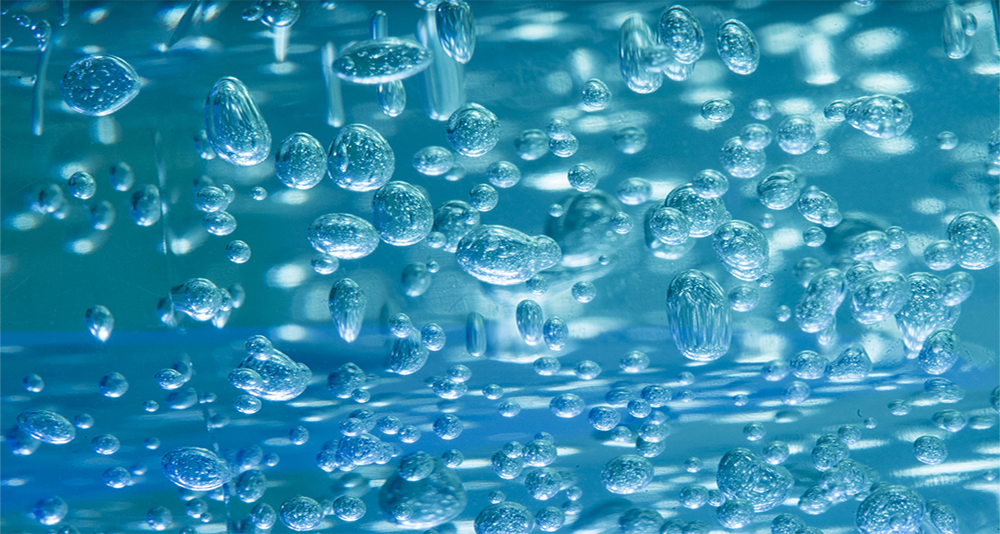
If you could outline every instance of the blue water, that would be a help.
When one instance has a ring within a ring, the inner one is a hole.
[[[856,532],[854,496],[815,516],[799,509],[799,498],[822,477],[810,455],[817,439],[849,423],[861,427],[861,440],[849,445],[850,458],[877,469],[880,479],[954,507],[962,533],[1000,531],[1000,438],[991,394],[1000,382],[1000,279],[997,268],[930,270],[922,257],[924,246],[947,238],[947,224],[960,213],[976,212],[997,224],[998,163],[989,159],[988,144],[1000,122],[995,1],[960,4],[979,21],[968,56],[950,60],[941,41],[944,2],[718,2],[685,4],[704,27],[705,52],[687,81],[663,80],[659,91],[641,95],[626,88],[619,64],[619,28],[631,13],[654,27],[667,3],[472,3],[478,44],[464,71],[464,99],[492,110],[501,123],[500,142],[483,157],[453,156],[467,171],[457,182],[416,172],[411,156],[431,144],[454,150],[426,95],[425,77],[442,75],[434,68],[404,80],[407,108],[395,118],[380,111],[375,86],[340,82],[343,122],[331,116],[321,60],[328,41],[338,47],[369,37],[369,14],[385,10],[389,36],[412,39],[423,10],[403,2],[302,2],[283,63],[275,60],[273,29],[240,18],[250,3],[205,2],[189,22],[181,19],[189,3],[71,2],[65,27],[58,24],[61,2],[3,2],[2,99],[0,103],[0,363],[0,430],[9,436],[25,410],[52,410],[70,419],[87,412],[96,422],[66,445],[40,444],[31,455],[14,455],[8,438],[0,453],[0,531],[30,533],[71,527],[83,533],[148,531],[147,511],[162,505],[173,514],[166,531],[235,532],[254,506],[236,499],[231,483],[207,498],[210,521],[186,515],[184,502],[196,495],[169,482],[159,466],[163,455],[182,446],[214,450],[238,471],[237,453],[255,445],[281,461],[263,469],[269,485],[261,501],[276,508],[298,494],[323,502],[352,494],[366,502],[366,516],[351,524],[328,514],[319,528],[339,532],[384,532],[398,529],[378,504],[378,491],[406,453],[460,450],[466,459],[456,470],[469,497],[463,512],[436,530],[469,534],[493,490],[535,512],[549,505],[571,510],[559,532],[612,532],[625,511],[638,507],[722,533],[714,505],[689,510],[678,502],[681,489],[693,483],[715,489],[719,459],[737,446],[759,454],[776,439],[788,444],[792,453],[782,464],[796,480],[783,502],[738,531],[768,533],[774,515],[791,512],[827,534]],[[534,295],[525,284],[487,285],[461,269],[453,254],[421,243],[399,248],[383,242],[365,258],[342,261],[334,274],[315,273],[307,228],[320,214],[349,213],[370,221],[373,192],[347,191],[327,179],[306,192],[286,188],[274,174],[273,159],[248,168],[199,157],[194,138],[205,126],[205,100],[217,79],[234,76],[247,86],[273,137],[272,152],[290,134],[306,131],[328,148],[343,124],[362,123],[381,133],[396,155],[393,178],[421,187],[435,208],[449,200],[466,200],[494,161],[511,161],[523,175],[516,187],[500,188],[497,208],[480,214],[481,224],[505,225],[535,237],[547,233],[550,206],[576,194],[565,177],[570,166],[584,162],[598,171],[598,189],[616,197],[619,182],[636,176],[652,183],[649,201],[618,206],[635,223],[631,232],[583,250],[586,266],[561,264],[541,271],[549,290]],[[732,342],[726,355],[707,363],[684,358],[675,346],[664,307],[668,286],[681,270],[702,269],[728,291],[742,282],[725,271],[706,236],[677,258],[661,259],[645,245],[645,212],[703,169],[721,170],[719,148],[747,124],[760,121],[775,133],[785,116],[807,115],[831,151],[791,155],[772,141],[763,173],[747,180],[728,174],[729,190],[722,198],[731,217],[757,225],[769,242],[771,283],[752,312],[731,313]],[[953,328],[960,340],[960,358],[942,377],[965,390],[958,402],[944,402],[923,391],[927,376],[907,352],[894,319],[866,327],[853,319],[847,298],[836,313],[836,334],[825,342],[776,317],[779,305],[794,309],[804,290],[792,270],[806,256],[845,271],[854,261],[841,259],[854,234],[901,226],[910,240],[879,270],[971,274],[976,284]],[[617,407],[632,437],[620,443],[589,425],[586,414],[615,386],[638,392],[651,383],[670,387],[674,399],[658,410],[670,428],[650,484],[636,494],[614,495],[600,482],[603,464],[623,454],[635,454],[640,419]],[[279,351],[311,368],[313,378],[302,395],[246,416],[231,406],[239,391],[226,378],[245,356],[244,341],[265,334]],[[59,83],[70,64],[89,54],[115,54],[136,69],[143,86],[134,100],[107,117],[86,117],[63,104]],[[327,473],[315,464],[324,443],[342,437],[337,425],[359,407],[399,418],[423,433],[415,443],[371,431],[395,448],[392,462]],[[576,516],[565,490],[546,502],[532,499],[521,476],[507,481],[494,474],[489,459],[509,441],[530,442],[539,431],[553,435],[560,455],[550,467],[571,472],[582,494]],[[786,163],[835,199],[844,218],[820,247],[807,247],[800,236],[811,225],[795,209],[769,211],[757,199],[756,182]],[[782,393],[797,377],[768,381],[760,373],[766,364],[811,349],[833,360],[847,347],[864,347],[874,366],[861,381],[804,380],[812,392],[800,405],[783,404]],[[222,329],[184,317],[175,329],[161,323],[156,306],[174,287],[199,276],[223,288],[241,284],[247,297]],[[822,115],[828,103],[880,93],[901,97],[913,111],[912,123],[903,135],[883,141]],[[401,376],[386,372],[393,337],[388,318],[406,312],[417,329],[432,321],[442,325],[448,341],[416,374]],[[236,230],[225,237],[207,233],[195,204],[194,181],[203,175],[235,189]],[[515,325],[515,307],[529,297],[569,325],[569,340],[561,351],[524,344]],[[514,148],[515,137],[563,116],[581,145],[573,156],[523,160]],[[351,344],[340,339],[326,303],[331,286],[346,276],[357,282],[368,298],[360,336]],[[733,17],[756,33],[760,64],[750,76],[731,73],[715,51],[716,30]],[[93,201],[108,200],[118,215],[109,230],[93,230],[82,200],[71,196],[66,181],[78,170],[92,174],[98,185]],[[152,377],[179,362],[190,364],[194,374],[178,392],[192,387],[204,401],[176,411]],[[337,399],[325,385],[330,372],[350,361],[368,373],[369,402]],[[131,193],[147,183],[159,187],[163,217],[150,227],[134,224],[128,210]],[[456,400],[439,399],[426,384],[459,363],[471,368],[467,394]],[[439,263],[426,294],[406,297],[400,275],[411,262]],[[914,457],[913,441],[924,434],[943,438],[949,454],[941,465],[925,465]],[[67,208],[43,216],[25,199],[47,183],[61,186]],[[603,80],[614,96],[605,111],[582,110],[580,90],[591,77]],[[114,331],[103,344],[88,332],[84,312],[100,303],[115,315]],[[472,311],[485,316],[487,352],[478,358],[466,352],[466,319]],[[57,495],[69,510],[57,525],[42,525],[31,512],[36,502]],[[50,21],[52,32],[45,59],[15,15]],[[551,398],[569,391],[586,401],[583,414],[561,419],[548,409]],[[736,107],[732,118],[716,124],[700,118],[702,102],[724,97]],[[623,127],[641,127],[649,142],[635,154],[620,151],[613,136]],[[122,160],[134,168],[136,185],[127,193],[113,189],[107,170]],[[465,425],[458,439],[442,440],[431,427],[442,413],[455,414]],[[101,396],[99,382],[112,371],[126,376],[130,389],[118,399]],[[943,431],[932,419],[943,410],[961,411],[970,423],[958,432]],[[633,349],[647,353],[652,363],[638,374],[619,370],[619,359]],[[101,473],[117,465],[132,471],[132,485],[117,490],[104,484]],[[105,433],[118,437],[122,448],[108,457],[93,452],[90,440]],[[241,265],[227,260],[226,245],[236,238],[250,244],[251,258]],[[589,304],[574,301],[570,288],[579,281],[592,282],[598,294]],[[762,97],[775,106],[772,119],[754,120],[748,106]],[[584,359],[601,365],[600,377],[582,381],[572,371]],[[558,358],[562,370],[547,377],[531,364],[544,355]],[[752,421],[765,426],[764,439],[749,442],[742,431]],[[292,446],[287,433],[299,425],[309,430],[308,443]],[[516,417],[502,417],[496,408],[512,399],[523,407]],[[492,382],[505,388],[502,399],[487,400],[481,389]],[[42,391],[27,391],[22,380],[33,373],[45,380]],[[902,398],[912,406],[906,415],[893,415],[887,405]],[[940,132],[954,132],[958,146],[940,149]],[[698,473],[684,470],[691,456],[704,462]],[[47,71],[37,93],[32,85],[40,64]],[[263,201],[250,196],[258,185],[269,192]],[[759,224],[766,212],[774,216],[773,228]],[[928,516],[919,532],[936,532]]]

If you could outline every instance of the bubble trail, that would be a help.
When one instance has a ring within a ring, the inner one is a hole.
[[[322,49],[321,58],[321,65],[326,88],[327,104],[327,122],[330,126],[339,128],[346,123],[346,115],[344,110],[339,77],[335,73],[332,66],[333,62],[336,58],[336,48],[333,42],[327,42]]]
[[[432,51],[435,59],[429,68],[418,76],[422,77],[425,111],[432,120],[445,121],[466,102],[465,87],[464,66],[446,53],[440,42],[435,13],[432,3],[427,3],[425,14],[417,23],[416,35],[420,43]]]
[[[44,40],[39,38],[39,49],[35,79],[33,87],[32,114],[32,133],[37,136],[42,136],[44,129],[44,90],[45,82],[49,61],[51,48],[47,36]]]
[[[406,102],[406,92],[401,80],[382,83],[377,86],[377,98],[382,111],[390,117],[396,117],[404,111]],[[388,25],[387,14],[383,11],[379,10],[372,13],[370,20],[370,32],[372,41],[388,37]]]
[[[202,0],[194,0],[188,7],[181,18],[178,22],[165,45],[167,49],[171,48],[182,39],[187,36],[192,24],[194,17],[200,6]],[[68,9],[69,0],[65,0],[66,8]],[[66,24],[61,21],[60,25]]]

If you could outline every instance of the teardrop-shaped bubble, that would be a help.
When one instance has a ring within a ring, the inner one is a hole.
[[[377,99],[380,107],[385,114],[391,117],[398,117],[405,109],[407,100],[405,88],[401,80],[382,83],[377,86]]]
[[[960,59],[965,57],[971,52],[973,45],[972,37],[976,30],[977,22],[974,15],[965,11],[956,2],[945,5],[942,30],[942,39],[945,51],[950,59]]]
[[[485,354],[487,349],[487,337],[484,317],[479,312],[472,312],[467,316],[466,329],[466,348],[468,353],[473,356],[481,356]]]
[[[675,61],[684,64],[691,64],[698,60],[704,52],[704,34],[700,23],[691,13],[688,9],[682,6],[676,5],[665,10],[660,16],[658,31],[658,43],[673,49]]]
[[[626,237],[613,231],[612,220],[622,209],[618,199],[600,190],[593,190],[588,192],[571,195],[563,199],[560,203],[562,213],[558,216],[550,215],[547,221],[545,233],[559,244],[562,251],[562,265],[569,267],[579,267],[597,263],[600,257],[614,252],[625,242]]]
[[[399,80],[413,76],[429,67],[433,60],[433,53],[429,49],[414,42],[392,38],[385,38],[376,40],[367,40],[356,43],[345,49],[333,63],[332,67],[337,76],[347,81],[360,84],[377,84]]]
[[[827,364],[824,370],[825,375],[832,381],[839,382],[861,380],[867,377],[872,369],[872,362],[869,356],[863,347],[850,347],[841,352],[837,359]]]
[[[482,225],[471,231],[459,242],[456,253],[456,258],[460,266],[469,274],[484,282],[500,285],[511,285],[527,281],[540,270],[553,265],[551,254],[541,254],[537,241],[542,238],[534,239],[520,231],[497,225]],[[559,247],[553,242],[546,245],[546,250],[554,246],[557,255]]]
[[[758,198],[763,205],[772,210],[784,210],[794,205],[798,200],[803,183],[800,179],[801,172],[796,168],[779,168],[778,170],[770,174],[759,182],[757,186]]]
[[[61,89],[62,97],[67,106],[79,113],[92,116],[105,116],[117,111],[129,103],[139,94],[141,86],[139,76],[133,67],[122,59],[114,56],[91,55],[76,61],[68,68],[61,81]]]
[[[397,471],[392,474],[379,489],[378,496],[379,507],[386,513],[389,520],[401,528],[419,530],[432,528],[452,520],[463,511],[467,503],[467,496],[460,478],[438,458],[432,458],[433,468],[429,475],[414,481],[407,480]],[[392,512],[406,508],[410,513],[404,516]]]
[[[861,324],[875,324],[890,318],[902,309],[910,295],[910,287],[909,282],[902,274],[892,271],[881,271],[872,273],[861,278],[854,283],[851,295],[851,309],[853,317]]]
[[[729,19],[720,26],[717,38],[717,50],[721,59],[732,72],[742,75],[748,75],[754,72],[759,64],[760,54],[758,43],[752,31],[743,23],[734,19]]]
[[[268,353],[261,355],[247,355],[239,365],[238,369],[248,369],[256,372],[260,379],[249,381],[241,387],[248,393],[263,399],[274,401],[285,401],[293,399],[305,391],[312,376],[311,370],[304,364],[294,361],[283,353],[275,349]]]
[[[719,462],[716,479],[719,488],[729,499],[746,499],[753,505],[753,509],[758,513],[770,510],[782,503],[787,496],[794,483],[794,478],[788,470],[780,466],[769,466],[756,454],[745,448],[736,448],[726,453]]]
[[[338,186],[353,191],[368,191],[380,188],[390,180],[395,168],[395,157],[390,145],[380,134],[371,127],[361,124],[351,124],[344,127],[330,147],[328,155],[328,170],[331,177]]]
[[[846,287],[846,280],[843,274],[837,269],[827,269],[815,275],[811,280],[795,309],[795,318],[799,328],[805,332],[814,333],[822,331],[833,323],[835,314],[843,300]]]
[[[443,234],[445,238],[444,250],[452,253],[456,252],[459,242],[472,230],[480,224],[480,212],[467,202],[456,200],[451,200],[438,207],[434,215],[433,231]]]
[[[372,201],[372,211],[373,225],[384,242],[396,246],[408,246],[422,241],[431,231],[434,221],[434,213],[430,202],[418,188],[406,182],[393,181],[380,188],[375,194]]]
[[[666,303],[667,321],[677,349],[687,358],[698,361],[710,361],[719,358],[729,350],[731,335],[729,327],[730,311],[727,299],[721,287],[710,275],[697,270],[689,270],[676,275],[669,286]]]
[[[463,155],[471,157],[480,157],[487,153],[495,147],[500,138],[501,126],[499,121],[495,114],[486,108],[476,103],[470,103],[458,109],[449,117],[446,130],[448,140],[453,149]]]
[[[393,340],[387,371],[401,375],[407,375],[412,374],[420,370],[426,363],[429,355],[429,351],[423,344],[421,340],[420,333],[416,329],[411,329],[410,333],[405,337],[401,338],[397,337]]]
[[[851,102],[846,111],[846,121],[854,127],[873,137],[884,139],[893,138],[903,134],[907,130],[913,119],[912,111],[906,102],[895,96],[881,94],[870,96],[860,97]]]
[[[691,184],[686,184],[674,188],[664,201],[664,206],[678,210],[688,218],[690,225],[690,237],[700,238],[710,235],[723,223],[731,218],[721,198],[710,199],[699,196]]]
[[[476,34],[471,6],[463,0],[447,0],[439,3],[436,9],[435,18],[438,35],[441,46],[447,54],[461,64],[467,64],[475,52]]]
[[[752,281],[756,280],[766,273],[769,261],[769,249],[767,240],[761,232],[753,225],[743,221],[735,220],[724,223],[717,228],[713,235],[713,244],[714,250],[728,272],[738,279],[746,281]]]
[[[17,418],[17,425],[20,430],[38,440],[52,444],[63,444],[68,443],[76,437],[76,429],[70,421],[58,413],[47,410],[28,410],[19,414]]]
[[[1000,234],[995,224],[989,219],[975,212],[968,212],[957,216],[948,224],[948,240],[958,248],[958,263],[964,268],[974,270],[986,269],[994,265],[1000,256]]]
[[[198,491],[208,491],[220,487],[231,479],[232,473],[228,464],[216,454],[206,449],[194,447],[181,447],[166,454],[162,459],[161,464],[164,475],[172,482],[182,488]]]
[[[104,306],[98,305],[88,309],[85,314],[86,321],[88,329],[93,336],[100,341],[105,342],[109,339],[114,327],[114,318],[110,311]]]
[[[939,375],[948,371],[957,361],[959,356],[958,349],[958,336],[949,328],[942,328],[931,334],[924,342],[918,356],[918,364],[927,374]]]
[[[915,534],[920,531],[925,510],[923,499],[913,489],[903,486],[885,484],[872,489],[872,493],[866,497],[858,507],[855,518],[856,528],[863,534]]]
[[[520,302],[516,309],[516,322],[519,333],[527,345],[536,345],[543,337],[543,312],[541,307],[537,302],[527,299]]]
[[[362,258],[369,255],[377,248],[379,241],[379,236],[372,224],[359,217],[349,214],[328,214],[319,217],[311,223],[308,229],[308,238],[313,247],[319,252],[333,256],[340,259],[353,259]]]
[[[344,278],[332,286],[329,299],[329,307],[332,318],[342,339],[349,343],[353,342],[359,335],[363,322],[367,298],[357,283],[348,278]]]
[[[644,52],[653,48],[655,44],[654,34],[649,26],[643,19],[641,15],[635,15],[624,21],[620,29],[619,48],[620,69],[624,80],[629,89],[637,93],[646,94],[654,92],[662,86],[663,76],[659,71],[651,71],[646,68],[648,62],[643,56]]]
[[[946,289],[941,279],[931,273],[911,273],[908,277],[910,284],[910,295],[903,307],[895,316],[897,326],[903,338],[904,343],[910,351],[919,351],[926,338],[933,332],[941,328],[951,328],[958,319],[961,310],[959,306],[948,306],[943,302]]]
[[[253,100],[246,86],[238,79],[231,77],[223,77],[216,82],[208,96],[205,107],[206,131],[210,143],[219,156],[234,165],[249,166],[263,162],[269,155],[272,141],[269,129]]]
[[[312,188],[320,182],[327,172],[327,155],[325,150],[317,139],[306,133],[294,133],[285,139],[281,144],[275,154],[275,173],[283,184],[291,188],[303,190]]]
[[[129,214],[135,224],[139,226],[151,226],[157,223],[160,219],[162,214],[159,188],[152,184],[144,184],[131,194],[129,205]]]

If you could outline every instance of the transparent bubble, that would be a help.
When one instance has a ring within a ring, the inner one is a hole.
[[[573,298],[579,302],[584,303],[590,303],[597,295],[596,289],[592,283],[588,282],[578,282],[572,286],[571,291]]]
[[[706,120],[712,122],[724,122],[730,119],[733,115],[735,111],[735,107],[730,101],[723,98],[714,98],[703,102],[701,109],[701,116]]]
[[[469,194],[470,204],[477,210],[481,212],[487,212],[493,210],[496,206],[499,200],[499,196],[496,190],[488,184],[478,184],[471,189]]]
[[[500,133],[500,124],[495,114],[478,104],[471,103],[455,111],[448,120],[447,129],[447,135],[449,142],[454,150],[463,155],[471,157],[479,157],[493,149],[499,139]]]
[[[536,129],[530,129],[522,132],[514,141],[515,150],[522,159],[529,161],[538,159],[548,153],[549,149],[549,138],[544,131]]]
[[[749,113],[754,119],[762,121],[770,119],[773,113],[773,106],[768,100],[762,99],[753,100],[749,105]]]
[[[646,132],[643,128],[635,126],[627,126],[616,131],[613,137],[614,142],[619,151],[626,154],[634,154],[640,152],[646,147],[648,140],[648,136]]]
[[[766,163],[766,157],[764,152],[760,150],[751,150],[743,145],[739,137],[732,137],[724,143],[720,152],[720,161],[722,165],[730,175],[739,178],[751,178],[759,174],[763,169]]]
[[[605,83],[598,79],[590,79],[584,85],[582,91],[582,101],[584,108],[590,111],[597,111],[605,109],[610,103],[612,98],[612,93]]]
[[[450,170],[454,164],[454,157],[452,153],[445,148],[438,146],[429,146],[419,150],[414,154],[412,163],[414,168],[422,174],[429,176],[439,176],[444,174]]]
[[[617,187],[617,196],[618,200],[627,205],[638,205],[648,201],[652,193],[652,184],[648,181],[641,178],[633,177],[621,181]]]
[[[574,135],[570,134],[567,137],[559,139],[553,138],[549,140],[549,149],[553,155],[563,158],[566,158],[574,155],[579,148],[579,141]]]
[[[790,154],[796,155],[803,154],[813,148],[816,142],[816,133],[814,123],[808,118],[803,116],[795,115],[787,118],[780,123],[776,133],[776,138],[779,145],[782,150]]]
[[[487,167],[486,172],[487,178],[493,186],[501,188],[510,188],[517,184],[521,178],[521,173],[517,166],[512,163],[505,161],[499,161],[491,164]]]

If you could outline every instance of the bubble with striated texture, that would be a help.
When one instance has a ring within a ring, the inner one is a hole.
[[[652,479],[654,474],[652,464],[645,458],[635,455],[625,455],[614,458],[606,463],[601,472],[601,480],[605,488],[612,493],[625,495],[635,493],[646,487]]]
[[[367,40],[358,42],[345,49],[333,63],[332,68],[339,78],[355,83],[371,85],[401,80],[415,75],[428,68],[434,60],[432,51],[414,42],[393,38],[384,38],[376,40]]]
[[[647,69],[648,62],[644,56],[655,47],[655,38],[652,30],[640,15],[633,15],[622,23],[619,33],[619,65],[623,80],[629,89],[640,94],[647,94],[656,91],[662,84],[663,76],[659,71]]]
[[[235,165],[250,166],[264,161],[270,153],[272,139],[268,127],[245,85],[238,79],[231,77],[224,77],[217,81],[208,96],[205,108],[206,131],[210,142],[216,153],[223,159]]]
[[[713,247],[719,259],[729,273],[740,280],[749,281],[756,280],[766,273],[769,261],[769,249],[767,240],[761,232],[753,225],[743,221],[733,220],[721,224],[715,231],[713,235]]]
[[[164,475],[172,482],[182,488],[198,491],[207,491],[220,487],[230,480],[232,473],[230,467],[225,461],[214,453],[205,449],[194,447],[181,447],[165,455],[162,459],[161,464]]]
[[[758,513],[767,511],[782,503],[793,485],[794,479],[787,470],[779,466],[770,466],[754,453],[745,448],[736,448],[726,453],[720,461],[717,473],[717,483],[719,488],[729,499],[744,499],[751,504],[753,511]]]
[[[895,96],[881,94],[870,96],[861,97],[852,101],[848,106],[845,112],[846,121],[855,128],[873,137],[884,139],[888,139],[900,136],[907,130],[913,119],[912,111],[906,102]]]
[[[356,339],[360,332],[367,303],[367,298],[356,282],[348,278],[339,281],[332,286],[329,297],[329,309],[334,323],[337,327],[341,338],[350,343]]]
[[[675,345],[680,352],[689,359],[700,361],[710,361],[719,358],[729,350],[731,336],[729,326],[730,315],[728,301],[719,284],[707,274],[696,270],[688,270],[677,275],[670,284],[667,295],[667,319]]]
[[[766,156],[763,150],[751,150],[743,145],[740,137],[732,137],[723,144],[720,153],[720,161],[723,167],[733,176],[739,178],[751,178],[758,175],[763,169],[766,163]]]
[[[275,153],[275,173],[285,186],[295,189],[305,190],[316,186],[326,174],[328,165],[326,151],[316,138],[306,133],[294,133],[283,140]]]
[[[64,102],[73,110],[79,113],[92,116],[105,116],[120,110],[135,98],[140,92],[141,84],[139,76],[133,67],[124,60],[115,56],[91,55],[76,61],[69,66],[61,81],[61,92]]]
[[[704,51],[704,33],[700,23],[687,8],[677,5],[666,9],[660,16],[657,35],[657,42],[670,48],[676,61],[683,64],[693,64],[701,57]]]
[[[736,74],[749,75],[757,69],[760,57],[759,45],[752,31],[743,23],[733,18],[724,22],[719,29],[716,42],[718,55],[729,69]]]
[[[787,153],[795,155],[803,154],[813,148],[816,142],[816,134],[815,127],[811,119],[800,115],[794,115],[787,118],[781,122],[776,132],[776,139],[781,149]]]
[[[948,225],[948,239],[957,249],[958,254],[957,261],[964,268],[974,270],[985,269],[994,265],[1000,256],[1000,234],[995,224],[989,219],[975,212],[968,212],[955,217]]]
[[[377,248],[379,241],[379,235],[374,226],[370,223],[354,215],[344,213],[322,215],[311,223],[308,229],[308,238],[313,247],[320,252],[341,259],[355,259],[362,258],[370,254]]]
[[[407,375],[412,374],[420,370],[427,361],[429,354],[428,350],[423,344],[419,333],[415,331],[411,331],[408,336],[401,338],[396,337],[393,341],[388,364],[388,371],[401,375]]]
[[[459,63],[466,64],[471,60],[475,49],[476,39],[476,33],[471,6],[467,2],[460,0],[447,0],[439,3],[435,11],[435,20],[440,44],[445,53]]]
[[[582,102],[585,109],[589,111],[599,111],[605,109],[610,103],[612,98],[612,94],[610,90],[604,82],[595,78],[587,81],[584,85],[582,91]]]
[[[338,186],[351,191],[368,191],[380,188],[391,179],[395,168],[395,156],[388,142],[374,128],[361,124],[351,124],[344,127],[329,148],[327,168],[329,175]]]
[[[855,517],[855,525],[862,534],[914,534],[920,530],[925,510],[923,499],[913,489],[903,486],[885,484],[875,488],[870,495],[866,497],[858,507]]]
[[[492,150],[499,140],[501,128],[500,123],[495,114],[479,104],[470,103],[454,112],[448,119],[446,132],[448,140],[454,150],[463,155],[471,157],[477,157],[482,156]]]

